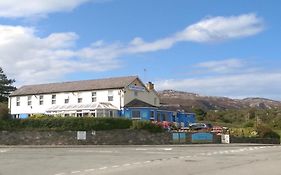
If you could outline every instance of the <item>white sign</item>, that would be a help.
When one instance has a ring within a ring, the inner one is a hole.
[[[86,131],[77,131],[77,140],[86,140]]]
[[[139,91],[145,91],[145,88],[143,86],[139,86],[131,85],[129,87],[130,90]]]
[[[222,134],[221,137],[221,142],[224,144],[229,144],[230,142],[230,138],[229,134]]]

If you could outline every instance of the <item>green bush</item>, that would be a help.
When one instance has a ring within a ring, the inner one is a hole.
[[[250,127],[254,127],[254,122],[253,121],[249,121],[245,123],[244,122],[243,127],[247,128]]]
[[[153,123],[149,121],[133,121],[132,124],[131,129],[143,130],[147,130],[147,131],[155,133],[159,132],[163,132],[164,130],[162,126],[160,125],[155,124],[157,123]]]
[[[0,121],[2,119],[6,120],[4,119],[9,119],[10,118],[8,106],[6,103],[0,103]]]
[[[123,129],[128,129],[132,126],[132,121],[127,119],[117,118],[97,118],[85,117],[81,118],[69,117],[64,118],[62,117],[45,117],[41,118],[34,118],[22,119],[4,120],[0,121],[0,130],[55,130],[64,131],[69,130],[67,131],[86,130],[102,130]]]
[[[261,124],[256,127],[257,134],[258,132],[259,137],[264,138],[276,138],[280,139],[280,135],[276,132],[272,130],[269,126]]]

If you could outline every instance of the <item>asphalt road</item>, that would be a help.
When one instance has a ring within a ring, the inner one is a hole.
[[[153,146],[102,146],[60,147],[4,147],[0,147],[0,175],[172,175],[211,175],[263,175],[267,174],[274,175],[281,175],[281,146],[251,145],[223,145],[181,145],[173,146],[169,145]]]

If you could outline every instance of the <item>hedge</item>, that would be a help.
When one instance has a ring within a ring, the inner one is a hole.
[[[163,127],[160,125],[155,124],[157,123],[153,123],[149,121],[141,121],[135,120],[137,121],[133,121],[132,124],[131,129],[142,130],[146,130],[153,133],[162,132],[164,131]]]
[[[127,119],[117,118],[102,118],[82,117],[84,118],[68,117],[64,118],[60,117],[45,117],[43,118],[36,118],[20,119],[4,120],[0,120],[0,130],[8,130],[6,131],[15,130],[51,130],[64,131],[69,130],[67,131],[87,130],[85,131],[94,130],[101,130],[124,129],[129,129],[132,125],[132,121]]]

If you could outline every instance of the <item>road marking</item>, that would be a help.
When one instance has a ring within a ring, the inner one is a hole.
[[[139,148],[134,149],[137,151],[145,151],[149,149]]]
[[[70,173],[75,174],[80,173],[82,171],[73,171]]]
[[[156,150],[159,150],[170,151],[174,148],[159,148]]]
[[[103,170],[104,170],[108,168],[109,167],[102,167],[98,169]]]
[[[151,163],[151,161],[144,161],[144,163]]]
[[[132,164],[126,163],[128,164],[124,164],[121,166],[130,166]]]
[[[133,165],[137,165],[142,164],[140,162],[137,162],[133,163]]]
[[[65,175],[67,173],[56,173],[58,174],[53,174],[56,175]]]
[[[9,151],[6,149],[2,149],[1,151],[0,149],[0,153],[4,153]]]
[[[112,168],[116,168],[121,167],[119,165],[116,165],[112,166]]]
[[[96,171],[94,170],[96,169],[87,169],[83,171],[87,172]]]

